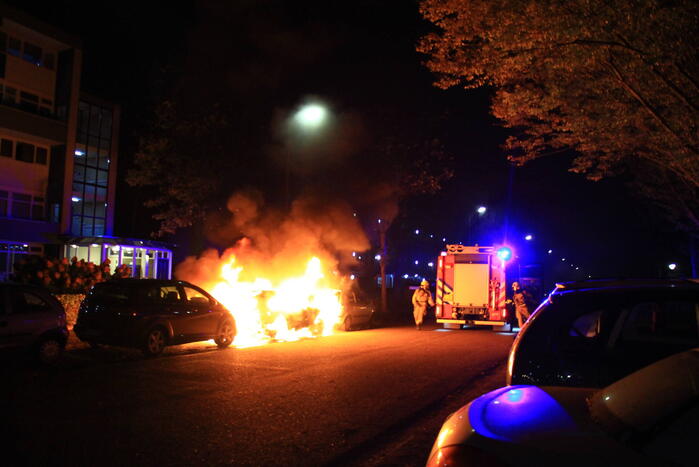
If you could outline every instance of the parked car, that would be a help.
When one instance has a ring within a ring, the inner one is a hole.
[[[235,319],[229,311],[204,290],[192,284],[183,281],[143,279],[118,279],[96,284],[81,304],[74,330],[78,338],[93,345],[106,344],[139,348],[148,356],[160,355],[165,346],[214,339],[219,348],[228,347],[234,340],[236,333]]]
[[[360,292],[356,291],[351,291],[342,293],[342,300],[343,310],[341,320],[342,329],[346,331],[352,331],[361,328],[370,328],[376,324],[376,311],[373,302]]]
[[[428,458],[427,466],[586,466],[697,466],[696,442],[699,437],[699,347],[664,359],[634,373],[602,389],[588,388],[544,387],[525,385],[503,387],[477,398],[451,415],[444,423]]]
[[[649,364],[676,353],[699,346],[699,283],[689,280],[617,280],[613,281],[584,281],[559,284],[544,302],[536,309],[515,340],[510,352],[507,371],[507,384],[519,384],[603,387]]]
[[[66,345],[68,336],[65,311],[61,303],[46,290],[42,288],[30,285],[13,283],[0,283],[0,349],[4,352],[15,351],[28,352],[41,363],[48,364],[55,363],[61,355]]]

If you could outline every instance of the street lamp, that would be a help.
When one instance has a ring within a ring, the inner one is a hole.
[[[533,240],[533,235],[529,234],[528,233],[525,237],[525,240],[529,241]]]
[[[315,103],[306,104],[297,111],[294,116],[294,120],[300,129],[307,131],[314,131],[322,126],[327,121],[328,111],[323,105]]]
[[[487,207],[483,206],[479,206],[476,211],[480,215],[484,215],[486,213],[487,209]]]
[[[677,264],[675,263],[671,263],[667,265],[669,270],[673,271],[677,268]]]

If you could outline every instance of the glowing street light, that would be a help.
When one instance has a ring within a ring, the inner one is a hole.
[[[480,215],[484,215],[486,213],[487,209],[487,207],[483,206],[479,206],[476,211]]]
[[[311,131],[315,130],[322,126],[326,121],[328,116],[328,111],[323,105],[313,103],[315,104],[306,104],[298,110],[294,116],[294,120],[300,128]]]
[[[675,263],[671,263],[667,265],[669,270],[673,271],[677,268],[677,264]]]
[[[533,235],[529,234],[528,233],[525,237],[525,240],[529,241],[533,240]]]

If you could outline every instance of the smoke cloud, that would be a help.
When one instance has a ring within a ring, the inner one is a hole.
[[[222,254],[213,249],[206,251],[198,257],[189,257],[176,268],[175,275],[181,279],[205,286],[217,278],[221,265],[235,255],[237,262],[245,267],[240,279],[251,281],[258,277],[265,277],[275,281],[291,275],[302,274],[309,257],[318,256],[326,267],[333,270],[354,260],[351,253],[355,251],[364,251],[371,247],[366,235],[349,204],[341,200],[325,200],[315,196],[305,195],[293,202],[290,209],[286,212],[266,204],[260,192],[248,190],[235,193],[229,198],[227,206],[230,216],[227,223],[216,228],[211,234],[222,244],[233,245]]]

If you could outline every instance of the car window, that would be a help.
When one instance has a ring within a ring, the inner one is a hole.
[[[113,286],[109,285],[111,286],[94,287],[90,293],[91,297],[96,299],[110,301],[118,301],[123,302],[128,301],[129,297],[129,289],[124,286]]]
[[[569,329],[568,334],[569,336],[585,338],[589,339],[599,337],[601,330],[601,324],[602,310],[598,310],[580,316],[574,321]]]
[[[13,293],[12,314],[25,313],[32,313],[50,311],[51,307],[43,298],[34,293],[27,291],[15,290]]]
[[[627,342],[659,342],[673,344],[683,344],[692,345],[699,342],[697,315],[699,311],[699,304],[692,301],[647,301],[635,304],[630,307],[628,315],[621,331],[620,340]]]
[[[180,294],[177,286],[153,286],[146,289],[144,297],[146,301],[159,302],[180,302]]]
[[[191,303],[195,303],[209,305],[210,303],[209,298],[199,291],[191,287],[183,286],[183,288],[187,301]]]

